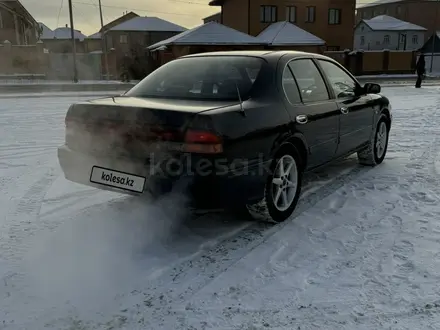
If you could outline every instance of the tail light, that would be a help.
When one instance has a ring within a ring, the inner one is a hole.
[[[184,142],[184,151],[194,153],[214,154],[223,152],[223,146],[221,138],[212,132],[206,131],[192,130],[188,130],[185,135]]]

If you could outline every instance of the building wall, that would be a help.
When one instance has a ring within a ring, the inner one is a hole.
[[[48,54],[44,54],[43,43],[38,43],[35,45],[13,45],[7,42],[0,44],[0,74],[45,74],[49,65]]]
[[[42,40],[46,49],[48,49],[50,53],[73,53],[73,45],[71,40],[69,39],[45,39],[43,40]],[[77,54],[78,53],[85,53],[85,46],[84,42],[77,40],[76,41],[75,46]]]
[[[84,42],[84,48],[86,53],[88,53],[98,51],[102,51],[103,49],[103,44],[101,39],[85,39]]]
[[[222,7],[222,24],[230,27],[239,31],[250,34],[248,26],[249,20],[248,12],[249,8],[249,0],[228,0],[230,1],[225,1]]]
[[[305,30],[325,40],[329,49],[352,49],[355,23],[355,0],[312,0],[299,2],[292,0],[251,0],[225,0],[222,8],[223,24],[231,27],[237,30],[256,36],[271,23],[262,23],[260,19],[260,6],[265,5],[271,5],[276,6],[276,21],[285,21],[287,17],[287,6],[296,6],[296,21],[293,23]],[[341,9],[341,17],[340,24],[329,24],[329,9]],[[315,19],[313,23],[306,22],[308,6],[315,6]]]
[[[14,45],[22,45],[29,44],[27,45],[35,44],[37,40],[36,35],[36,28],[23,19],[18,15],[14,15],[11,10],[9,10],[4,7],[0,6],[0,44],[6,40],[10,41]]]
[[[430,36],[435,31],[440,30],[440,1],[428,1],[420,0],[416,1],[412,0],[407,0],[394,3],[385,4],[363,8],[358,8],[356,17],[357,21],[364,19],[369,19],[376,16],[385,14],[399,19],[405,21],[424,27],[428,30],[425,34],[426,37]]]
[[[369,28],[367,24],[361,22],[356,28],[354,34],[354,49],[373,50],[381,50],[385,49],[392,50],[417,50],[423,46],[425,38],[425,31],[374,31]],[[406,45],[404,38],[402,35],[406,36]]]
[[[106,34],[107,40],[107,45],[108,49],[114,48],[117,55],[129,55],[132,51],[144,52],[145,48],[156,43],[169,38],[179,33],[176,32],[140,32],[110,31]]]

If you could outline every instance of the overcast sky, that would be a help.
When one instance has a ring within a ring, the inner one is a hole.
[[[133,11],[142,16],[156,16],[187,28],[191,28],[201,24],[203,18],[219,11],[221,7],[212,7],[208,6],[209,0],[102,0],[104,23],[105,24],[123,15],[124,11]],[[37,21],[42,22],[52,29],[69,24],[68,7],[68,0],[21,0],[21,2]],[[100,27],[100,20],[98,6],[98,0],[73,0],[74,23],[75,29],[79,30],[86,35],[92,34],[98,31]]]

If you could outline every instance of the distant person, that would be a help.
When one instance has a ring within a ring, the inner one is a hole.
[[[426,73],[426,69],[425,68],[426,64],[425,61],[425,57],[423,53],[420,54],[416,67],[417,79],[415,87],[418,88],[422,87],[421,86],[422,80],[423,80]]]

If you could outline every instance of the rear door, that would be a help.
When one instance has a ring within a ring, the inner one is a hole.
[[[287,107],[292,119],[295,121],[295,130],[303,134],[308,144],[309,149],[308,168],[319,166],[331,160],[335,155],[337,147],[339,117],[340,113],[337,105],[334,99],[332,99],[327,86],[317,67],[311,58],[303,58],[299,59],[294,59],[288,62],[283,72],[283,88],[288,100]]]
[[[354,150],[369,141],[373,123],[373,111],[371,95],[365,94],[361,94],[358,92],[361,88],[355,79],[340,66],[333,62],[317,58],[317,62],[327,78],[328,83],[332,88],[339,108],[341,112],[340,121],[340,140],[337,152],[337,156],[341,156]]]

